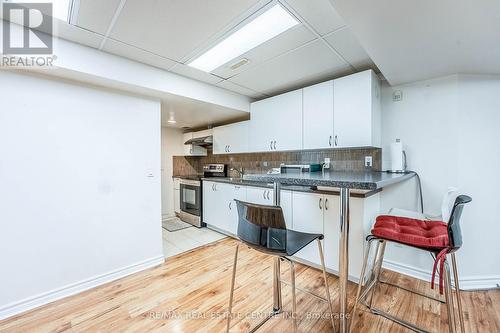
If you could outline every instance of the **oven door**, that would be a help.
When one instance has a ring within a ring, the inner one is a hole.
[[[197,216],[201,216],[201,187],[199,186],[180,183],[180,208],[183,212]]]

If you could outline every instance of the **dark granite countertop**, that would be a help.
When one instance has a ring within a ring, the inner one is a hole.
[[[333,171],[329,172],[320,172],[293,174],[254,174],[244,175],[244,180],[249,181],[269,183],[278,182],[284,185],[313,186],[318,186],[367,190],[376,190],[407,180],[415,176],[415,173],[411,172],[403,174],[393,174],[385,172],[368,171],[364,172],[338,171]]]
[[[211,177],[209,178],[202,178],[203,181],[207,181],[214,182],[231,184],[236,185],[257,187],[266,188],[273,188],[273,183],[267,182],[256,181],[239,178],[219,177]],[[310,186],[288,185],[284,184],[282,187],[282,190],[294,191],[299,192],[312,193],[332,195],[339,195],[340,191],[338,188],[330,187],[326,189],[317,188],[316,186]],[[374,190],[355,190],[351,191],[350,195],[351,197],[366,198],[371,196],[381,191],[381,189],[376,189]]]

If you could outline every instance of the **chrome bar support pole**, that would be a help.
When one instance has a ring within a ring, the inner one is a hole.
[[[281,285],[280,278],[280,261],[279,257],[274,257],[273,274],[273,312],[276,314],[280,313],[282,309]],[[280,199],[281,183],[277,182],[274,182],[273,187],[273,205],[278,206],[280,205]]]
[[[347,188],[340,188],[340,233],[339,256],[339,299],[340,307],[339,305],[340,313],[340,332],[344,333],[348,332],[348,325],[347,294],[348,272],[349,256],[348,252],[349,248],[349,200],[350,190]]]

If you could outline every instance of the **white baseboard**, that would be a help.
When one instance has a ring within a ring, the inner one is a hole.
[[[16,315],[41,306],[69,296],[77,294],[84,291],[121,278],[140,271],[162,264],[165,260],[163,255],[161,255],[150,259],[100,275],[69,285],[47,292],[27,298],[23,300],[5,305],[0,307],[0,320]]]
[[[459,277],[461,291],[462,290],[494,289],[495,289],[500,287],[500,276],[486,276],[464,277]],[[388,260],[384,260],[383,267],[396,272],[416,278],[422,280],[427,281],[431,281],[431,270],[426,270],[392,261]],[[453,277],[452,282],[453,284]]]

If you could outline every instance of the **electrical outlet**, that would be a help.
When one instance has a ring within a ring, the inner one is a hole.
[[[373,163],[372,165],[372,156],[365,156],[365,167],[372,167]]]
[[[263,167],[267,167],[268,166],[268,162],[267,161],[263,161],[262,163]]]
[[[330,158],[325,158],[324,161],[324,167],[325,169],[329,169],[330,167]]]
[[[394,102],[397,102],[402,101],[403,97],[403,92],[401,90],[397,90],[393,92],[392,98]]]

